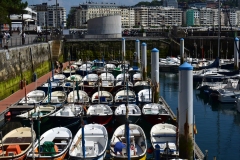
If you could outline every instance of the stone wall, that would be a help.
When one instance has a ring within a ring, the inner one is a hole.
[[[43,63],[47,61],[51,58],[51,41],[50,43],[46,43],[36,44],[24,46],[13,48],[11,48],[7,50],[0,50],[0,81],[2,81],[15,77],[24,73],[25,72],[30,70],[35,71],[36,68]]]
[[[52,42],[48,42],[50,43],[43,43],[28,45],[23,46],[14,48],[10,48],[7,50],[0,50],[0,100],[8,96],[13,93],[19,89],[20,89],[20,82],[22,79],[26,79],[27,83],[31,83],[33,80],[33,73],[36,73],[38,78],[39,77],[45,74],[50,71],[52,67],[51,63],[52,55]]]

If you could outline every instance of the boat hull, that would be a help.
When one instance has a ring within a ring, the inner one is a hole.
[[[62,154],[61,155],[54,157],[55,156],[50,157],[52,156],[46,157],[41,157],[35,156],[35,160],[62,160],[66,157],[67,153],[68,150],[67,150]],[[27,160],[32,160],[32,158],[28,157],[27,156]]]
[[[1,157],[0,159],[3,160],[10,160],[8,159],[15,160],[25,160],[26,158],[26,156],[27,152],[24,154],[14,156],[16,157],[10,158],[8,157],[10,156],[5,157]]]
[[[91,157],[87,158],[89,157],[82,158],[84,157],[70,157],[69,160],[104,160],[104,158],[106,154],[106,152],[103,153],[103,154],[93,158],[94,157],[89,158]]]
[[[125,124],[126,122],[126,115],[116,115],[115,118],[116,116],[116,121],[120,124]],[[133,124],[137,123],[138,119],[139,121],[140,116],[135,116],[137,115],[133,116],[129,115],[129,120],[131,124]]]
[[[131,157],[131,160],[146,160],[146,153],[145,155],[137,157]],[[126,157],[115,157],[112,159],[117,160],[128,160],[128,159],[127,155]]]
[[[67,117],[53,116],[49,116],[49,121],[59,124],[62,126],[68,125],[74,123],[76,123],[80,121],[80,117]]]
[[[172,121],[170,116],[168,115],[148,115],[150,114],[146,115],[147,114],[143,115],[144,119],[149,123],[154,125],[160,123],[171,123],[171,121]]]
[[[89,123],[95,123],[99,124],[104,125],[108,124],[112,118],[112,115],[102,115],[104,116],[98,115],[93,115],[88,118]]]

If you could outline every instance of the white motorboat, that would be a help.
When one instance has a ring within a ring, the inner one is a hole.
[[[26,95],[26,96],[19,101],[18,104],[34,104],[42,102],[45,97],[45,92],[41,90],[34,90],[30,92]]]
[[[127,109],[128,107],[128,111],[129,121],[134,124],[134,123],[138,123],[137,122],[141,116],[141,111],[139,107],[137,105],[133,104],[128,104]],[[116,108],[114,113],[117,121],[120,124],[124,124],[126,121],[126,105],[124,104],[122,104]]]
[[[31,128],[27,127],[21,127],[13,130],[6,134],[2,139],[1,144],[1,149],[3,146],[4,150],[5,151],[0,152],[0,159],[7,160],[12,160],[10,159],[17,160],[22,160],[26,159],[27,152],[31,149],[33,144],[32,139],[35,143],[36,137],[36,135],[34,129],[32,132]]]
[[[156,125],[154,124],[163,123],[170,122],[172,120],[171,116],[166,108],[163,104],[155,103],[148,103],[144,105],[142,109],[142,113],[145,120],[151,124]]]
[[[113,103],[113,97],[111,93],[107,91],[98,91],[100,92],[96,92],[92,95],[91,102],[94,103]]]
[[[50,129],[41,135],[39,140],[35,143],[34,156],[35,160],[49,160],[47,159],[56,160],[65,159],[69,148],[72,142],[72,133],[68,128],[62,127],[58,127]],[[32,156],[33,152],[32,149],[28,152],[27,159],[32,159],[33,155]],[[39,141],[40,139],[40,143]]]
[[[130,150],[130,154],[131,160],[135,160],[146,159],[147,143],[145,134],[143,130],[140,126],[133,124],[129,124],[130,142],[131,145]],[[110,152],[111,156],[115,159],[123,159],[127,160],[128,159],[126,147],[122,148],[122,154],[118,152],[116,153],[114,152],[114,148],[119,142],[127,144],[126,143],[125,125],[120,125],[115,131],[111,139],[110,146]]]
[[[116,67],[116,65],[112,64],[107,64],[106,63],[105,68],[107,68],[107,70],[114,70]]]
[[[134,82],[139,81],[143,80],[142,79],[142,74],[140,73],[136,73],[134,74],[133,75],[133,80]]]
[[[129,104],[130,103],[132,103],[136,102],[136,95],[134,91],[128,90],[121,90],[117,92],[114,98],[115,103],[126,103],[128,99]]]
[[[78,103],[89,103],[89,98],[88,94],[84,91],[80,90],[79,91],[75,90],[73,91],[68,94],[67,101],[69,103],[73,103],[77,102]]]
[[[147,103],[152,102],[152,90],[150,89],[144,89],[138,92],[138,101],[141,102]]]
[[[82,76],[77,74],[75,74],[70,76],[65,80],[67,81],[74,82],[78,81],[79,83],[82,79]]]
[[[99,78],[97,74],[91,73],[93,74],[89,74],[85,76],[84,77],[82,80],[83,81],[91,82],[95,82],[98,81]]]
[[[102,104],[96,104],[94,105],[90,105],[88,109],[87,110],[87,115],[90,116],[88,119],[90,123],[95,123],[99,124],[104,125],[108,124],[112,118],[113,114],[112,110],[108,105]]]
[[[79,120],[79,117],[81,114],[83,110],[83,109],[82,105],[74,104],[65,104],[64,106],[54,113],[50,115],[50,117],[58,119],[64,119],[68,118],[72,119],[73,118],[78,118]]]
[[[232,89],[220,89],[216,90],[218,91],[218,101],[222,103],[235,103],[238,96],[239,98],[240,94],[240,90]]]
[[[34,106],[34,108],[28,111],[16,116],[17,117],[25,119],[33,118],[34,120],[38,119],[38,117],[42,119],[49,116],[50,115],[56,111],[56,107],[52,105],[48,105],[44,106],[42,105],[38,105],[40,106]]]
[[[160,153],[162,156],[166,156],[167,155],[170,159],[170,157],[174,158],[173,157],[179,156],[179,152],[177,151],[176,138],[176,126],[175,126],[171,124],[163,123],[159,123],[161,124],[157,124],[152,127],[150,133],[150,137],[153,148],[155,149],[155,146],[158,145],[160,146]]]
[[[69,155],[70,159],[92,160],[103,160],[106,154],[106,150],[108,143],[108,134],[106,129],[103,125],[97,124],[88,124],[84,126],[84,130],[82,132],[82,128],[79,129],[74,138],[71,146],[69,150]],[[82,139],[84,138],[84,143],[82,143]],[[84,153],[83,150],[85,151],[85,154],[82,153]],[[83,148],[84,146],[84,150]]]
[[[117,82],[115,86],[126,86],[126,84],[127,82],[129,87],[133,87],[133,83],[129,81],[125,81],[125,85],[123,81],[118,81],[120,82]]]
[[[124,81],[124,77],[126,82],[127,79],[129,79],[130,75],[127,73],[122,73],[118,75],[117,74],[116,81]]]
[[[52,92],[46,96],[44,100],[41,102],[44,103],[58,104],[62,104],[66,102],[67,96],[65,92],[63,91],[56,91]]]
[[[55,74],[52,78],[51,76],[51,81],[60,82],[58,81],[63,82],[66,78],[67,77],[63,74]]]
[[[114,74],[109,73],[105,72],[107,73],[102,73],[100,76],[99,74],[99,78],[101,78],[102,84],[101,82],[102,86],[111,86],[111,88],[114,84],[115,79],[113,75]]]
[[[202,82],[204,78],[204,81],[218,81],[218,79],[222,79],[227,76],[224,75],[219,73],[220,72],[229,72],[229,70],[216,68],[210,68],[208,69],[204,69],[197,71],[193,71],[193,78],[194,82]]]

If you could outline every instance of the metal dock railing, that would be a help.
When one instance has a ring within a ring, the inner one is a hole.
[[[177,119],[176,115],[174,113],[171,109],[169,105],[167,103],[161,95],[159,98],[159,102],[162,102],[165,106],[170,114],[171,118],[173,119]],[[204,159],[204,154],[203,153],[196,143],[195,141],[194,144],[194,150],[195,154],[198,159]]]

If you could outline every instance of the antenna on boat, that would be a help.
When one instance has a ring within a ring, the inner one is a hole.
[[[41,124],[40,119],[40,111],[38,111],[38,151],[40,154],[40,122]]]
[[[218,57],[219,59],[220,47],[220,26],[221,28],[220,23],[220,18],[221,20],[220,15],[220,0],[218,0]]]
[[[51,101],[51,82],[49,77],[48,82],[48,105]]]
[[[100,104],[100,93],[99,95],[100,91],[100,79],[99,76],[97,81],[98,83],[98,104]]]
[[[82,133],[82,148],[83,158],[85,158],[85,144],[84,131],[84,123],[83,118],[83,114],[82,112],[80,119],[81,117],[81,121]]]
[[[126,134],[125,138],[126,136],[127,148],[127,154],[128,160],[132,159],[131,158],[130,151],[130,140],[129,125],[129,114],[128,116],[129,110],[128,106],[129,102],[129,97],[128,84],[128,80],[127,78],[126,85],[127,95],[126,110],[126,119],[125,130]]]
[[[26,79],[24,77],[24,83],[25,95],[25,101],[27,104],[27,97],[26,84]]]
[[[34,145],[34,137],[33,132],[34,132],[33,128],[34,122],[32,116],[30,119],[31,128],[31,132],[32,144],[32,159],[35,160],[35,154],[34,151],[35,153],[34,148],[35,150]]]

